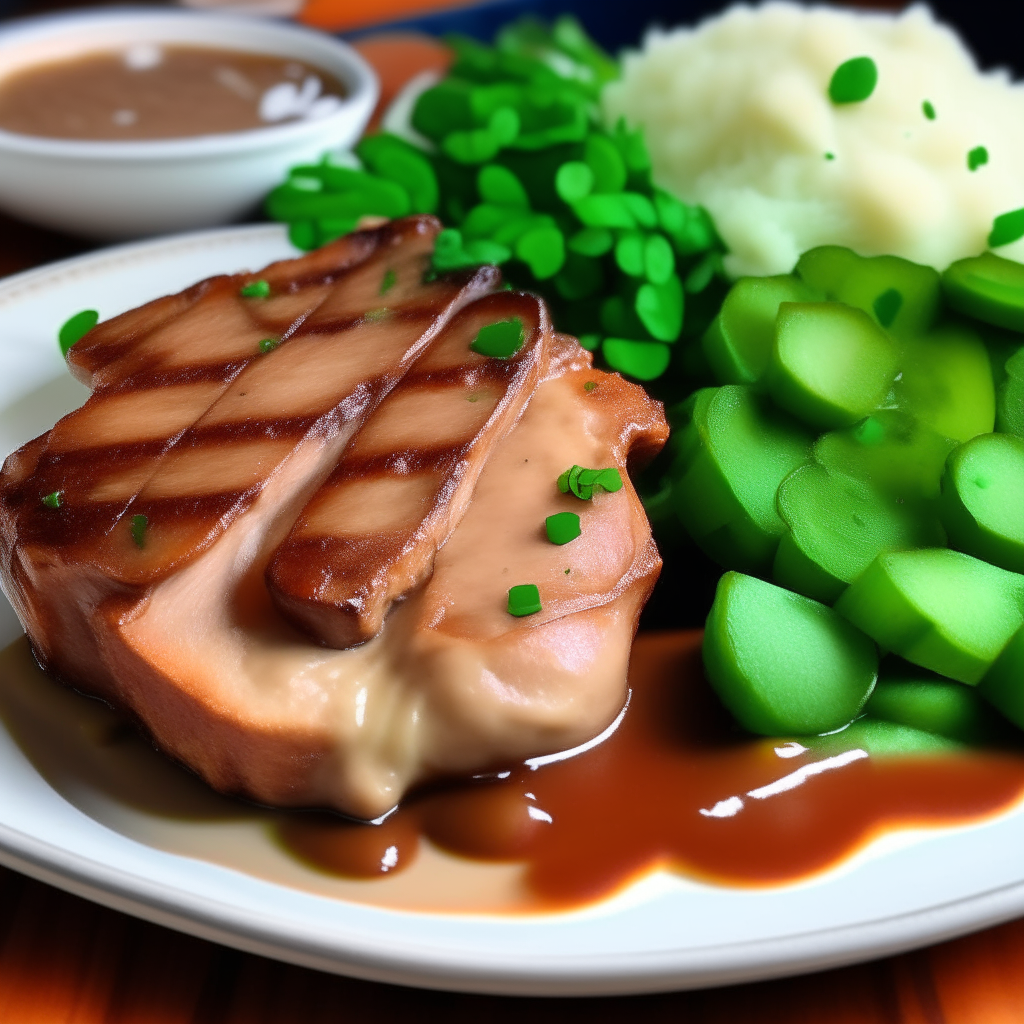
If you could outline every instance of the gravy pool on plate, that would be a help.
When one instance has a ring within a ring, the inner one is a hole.
[[[347,92],[341,82],[322,70],[292,59],[225,49],[140,43],[119,51],[90,52],[74,58],[35,65],[0,79],[0,129],[26,135],[66,139],[109,141],[166,139],[248,130],[294,120],[323,117],[335,111]]]

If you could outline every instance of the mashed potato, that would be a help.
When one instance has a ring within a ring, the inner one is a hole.
[[[942,269],[954,260],[983,251],[995,216],[1024,206],[1024,85],[1012,84],[1006,72],[981,73],[958,37],[919,5],[899,15],[855,13],[776,2],[757,7],[736,6],[694,28],[648,32],[642,51],[625,56],[623,79],[606,87],[603,102],[606,119],[644,126],[657,183],[686,201],[702,203],[709,211],[730,251],[725,267],[733,275],[788,273],[801,252],[820,244],[844,244],[864,255],[892,253]],[[869,55],[878,67],[878,86],[864,102],[835,105],[827,96],[831,75],[842,62]],[[999,249],[1000,254],[1024,261],[1024,239]],[[984,146],[988,160],[971,171],[967,153]]]

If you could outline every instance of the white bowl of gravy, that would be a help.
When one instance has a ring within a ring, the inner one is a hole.
[[[281,22],[241,16],[186,11],[109,9],[25,19],[0,29],[0,209],[37,224],[98,239],[124,239],[229,223],[251,213],[292,164],[317,161],[325,151],[350,146],[358,139],[376,103],[379,87],[373,70],[351,47],[328,35]]]

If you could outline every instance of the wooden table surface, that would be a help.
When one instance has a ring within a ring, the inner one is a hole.
[[[309,1024],[383,1022],[416,1018],[452,1022],[514,1022],[526,1017],[535,1024],[628,1021],[685,1024],[1019,1024],[1024,1021],[1024,919],[912,953],[814,975],[718,989],[638,997],[591,999],[520,999],[440,993],[345,979],[275,962],[195,939],[99,906],[0,867],[0,1024]],[[88,250],[88,243],[31,227],[0,214],[0,277]],[[381,67],[389,94],[396,88],[393,68]]]

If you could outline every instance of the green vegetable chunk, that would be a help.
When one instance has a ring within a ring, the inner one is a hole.
[[[525,342],[524,326],[520,318],[514,317],[507,320],[499,321],[481,328],[470,347],[472,351],[485,356],[504,359],[510,358],[520,350]]]
[[[1024,628],[1018,630],[1006,645],[984,677],[979,685],[979,692],[1010,721],[1020,728],[1024,730]]]
[[[562,512],[547,517],[545,521],[546,534],[549,541],[557,545],[567,544],[581,535],[580,517],[576,513]]]
[[[893,335],[899,337],[913,337],[931,328],[938,311],[941,296],[940,277],[934,269],[896,256],[860,257],[848,248],[835,246],[824,246],[810,250],[801,256],[794,272],[808,284],[824,293],[828,298],[848,304],[866,312]]]
[[[996,430],[1024,438],[1024,346],[1004,362],[1006,378],[1001,384],[997,394],[996,421]]]
[[[817,734],[841,728],[857,715],[874,686],[878,667],[877,651],[870,639],[825,605],[749,576],[727,571],[720,580],[706,626],[703,655],[709,682],[730,712],[747,730],[765,735]]]
[[[948,458],[941,486],[942,517],[951,546],[1012,572],[1024,574],[1024,440],[1005,434],[990,433],[980,435],[954,450]]]
[[[725,567],[764,573],[771,565],[779,540],[788,528],[776,510],[775,497],[780,483],[810,456],[811,436],[748,387],[733,385],[699,390],[681,409],[688,421],[677,428],[673,441],[679,454],[674,468],[673,504],[688,533],[707,554]]]
[[[880,493],[867,483],[814,464],[808,464],[799,468],[782,482],[777,495],[777,509],[790,530],[780,540],[773,567],[773,579],[781,585],[819,601],[832,604],[851,581],[857,578],[881,551],[902,550],[942,542],[942,532],[933,518],[915,514],[910,507]]]
[[[1024,333],[1024,264],[988,253],[984,254],[955,262],[942,274],[942,283],[947,301],[954,309],[987,323]]]
[[[990,432],[994,426],[996,397],[989,354],[979,336],[967,326],[950,324],[922,337],[903,340],[900,364],[901,376],[892,390],[895,404],[941,435],[965,442],[980,433]]]
[[[262,279],[254,281],[248,283],[241,288],[239,293],[242,297],[251,298],[268,298],[271,290],[268,282]]]
[[[75,343],[79,340],[99,322],[99,313],[95,310],[83,310],[66,320],[59,330],[58,339],[62,355],[66,358],[68,353]]]
[[[904,756],[932,756],[962,752],[965,746],[958,741],[910,726],[868,716],[855,721],[846,729],[834,736],[827,736],[804,741],[810,747],[829,753],[859,748],[864,750],[873,758]]]
[[[1006,738],[1006,727],[979,695],[979,691],[956,682],[930,677],[921,672],[921,677],[890,681],[881,679],[864,707],[865,715],[918,729],[966,744],[977,745],[997,743]]]
[[[924,549],[881,554],[843,593],[834,607],[883,647],[913,663],[972,686],[979,681],[1024,619],[1024,577],[955,551],[940,549]]]
[[[717,379],[724,384],[752,384],[760,380],[768,366],[774,341],[776,317],[782,302],[809,302],[824,298],[824,292],[816,290],[792,275],[741,278],[729,291],[718,314],[702,338],[702,348]]]
[[[509,589],[507,608],[509,614],[518,617],[522,617],[540,612],[542,608],[538,587],[534,584],[516,585]]]
[[[58,490],[41,497],[41,503],[46,507],[52,509],[57,509],[61,507],[62,503],[62,492]]]
[[[871,96],[877,84],[878,72],[876,64],[870,57],[862,56],[845,61],[837,67],[830,81],[828,92],[830,100],[837,105],[864,101]]]
[[[779,309],[771,358],[765,374],[765,383],[770,393],[779,405],[813,426],[828,428],[851,425],[871,413],[881,405],[896,376],[898,365],[898,353],[889,338],[863,311],[838,303],[783,303]]]
[[[816,442],[814,452],[815,459],[829,469],[865,480],[886,493],[908,501],[929,500],[939,497],[941,478],[948,454],[956,445],[956,441],[939,434],[908,414],[897,410],[881,410],[850,429],[824,433]]]

